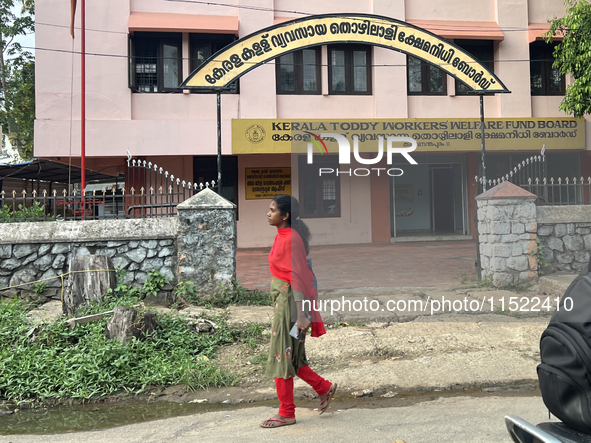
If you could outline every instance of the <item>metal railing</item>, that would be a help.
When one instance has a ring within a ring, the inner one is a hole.
[[[586,180],[581,176],[578,180],[575,176],[571,181],[568,177],[564,179],[560,178],[556,180],[543,178],[542,180],[536,178],[535,180],[529,179],[526,184],[520,184],[521,187],[537,196],[536,204],[541,206],[552,205],[584,205],[591,204],[590,198],[591,192],[591,176]]]
[[[486,182],[486,189],[489,189],[505,181],[508,181],[519,186],[522,186],[526,184],[531,180],[542,179],[545,175],[545,146],[541,151],[539,155],[534,155],[520,162],[510,171],[503,176],[493,179],[488,179]],[[479,185],[479,193],[483,192],[483,178],[476,176],[475,180]]]
[[[101,189],[96,189],[83,191],[76,189],[49,192],[45,190],[38,192],[34,190],[30,194],[25,191],[0,192],[0,222],[44,221],[55,220],[90,220],[136,218],[168,217],[176,215],[176,206],[190,197],[207,188],[215,190],[215,181],[198,184],[181,180],[151,162],[129,159],[128,164],[128,171],[125,178],[126,184],[122,186],[110,184]]]
[[[532,156],[521,162],[505,175],[492,180],[487,180],[487,190],[505,181],[515,184],[537,196],[536,204],[541,206],[550,205],[582,205],[591,204],[591,176],[586,180],[582,177],[550,179],[546,178],[544,146],[539,155]],[[476,176],[475,180],[480,186],[479,192],[482,192],[483,178]]]

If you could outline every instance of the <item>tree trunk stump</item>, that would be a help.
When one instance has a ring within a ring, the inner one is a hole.
[[[101,300],[107,292],[109,288],[114,289],[117,282],[113,264],[110,258],[105,256],[89,255],[81,255],[73,258],[70,264],[70,272],[65,286],[63,302],[63,312],[68,315],[76,315],[77,308],[83,303],[89,306],[92,302]],[[75,272],[78,271],[94,271],[95,272]]]
[[[124,344],[130,341],[132,337],[141,338],[146,334],[151,333],[156,329],[157,325],[154,312],[141,312],[136,309],[118,306],[114,308],[113,316],[106,326],[106,334],[109,339],[118,339]]]

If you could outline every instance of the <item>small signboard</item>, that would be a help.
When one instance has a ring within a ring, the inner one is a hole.
[[[266,167],[262,168],[245,168],[246,184],[246,200],[259,199],[270,199],[279,194],[291,194],[291,167]]]
[[[414,202],[414,190],[413,185],[409,184],[395,184],[395,200],[398,204],[398,202]]]

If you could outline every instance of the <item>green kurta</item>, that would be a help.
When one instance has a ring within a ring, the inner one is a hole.
[[[271,297],[275,305],[274,315],[272,323],[270,348],[266,371],[267,375],[278,378],[286,379],[294,377],[299,368],[308,365],[305,352],[305,345],[299,340],[292,337],[289,333],[294,324],[297,317],[295,302],[303,299],[303,295],[298,292],[293,292],[290,284],[286,282],[273,277],[271,284]],[[292,311],[294,316],[292,321]]]

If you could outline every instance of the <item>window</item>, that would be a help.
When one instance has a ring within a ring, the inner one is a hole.
[[[558,68],[553,68],[552,65],[554,61],[553,52],[557,43],[551,44],[547,44],[543,42],[535,42],[530,45],[530,73],[531,95],[564,95],[565,91],[565,83],[564,76],[561,75]]]
[[[177,89],[182,81],[182,38],[180,33],[154,33],[136,32],[130,39],[130,46],[129,51],[130,57],[129,80],[130,88],[136,92],[181,92]]]
[[[411,56],[407,56],[408,94],[411,95],[446,95],[447,91],[446,84],[446,76],[442,70],[419,59]]]
[[[299,181],[300,213],[301,217],[310,218],[333,217],[340,217],[340,178],[335,174],[319,176],[319,168],[324,167],[338,169],[338,156],[329,155],[328,157],[322,157],[316,156],[314,159],[314,164],[308,165],[306,156],[299,156]]]
[[[182,33],[166,33],[136,32],[129,40],[129,87],[136,92],[158,93],[163,92],[182,92],[178,87],[183,80],[182,39]],[[194,70],[209,57],[232,42],[237,38],[233,35],[217,34],[189,34],[189,70]],[[237,92],[237,82],[235,82],[228,92]]]
[[[212,55],[230,44],[237,39],[233,34],[191,34],[189,38],[190,52],[190,70],[191,72],[198,68],[200,65]],[[238,81],[234,81],[227,92],[238,93]]]
[[[469,53],[484,65],[492,72],[494,72],[494,42],[491,40],[454,40],[455,44]],[[455,95],[467,95],[471,89],[459,80],[455,79]]]
[[[321,94],[320,47],[309,48],[294,52],[281,56],[276,59],[276,90],[277,94]]]
[[[371,47],[359,45],[341,45],[337,46],[328,46],[329,94],[354,95],[371,95],[372,91],[371,78]]]

